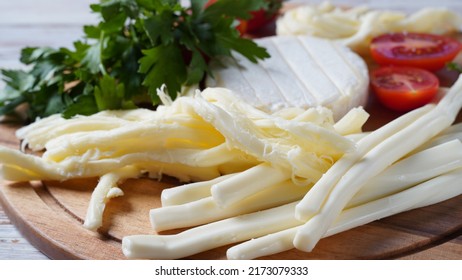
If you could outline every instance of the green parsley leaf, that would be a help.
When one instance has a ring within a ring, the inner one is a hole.
[[[453,62],[449,62],[448,64],[447,62],[446,68],[449,70],[458,71],[456,72],[462,73],[462,66],[460,64]]]
[[[223,17],[227,17],[243,19],[249,19],[251,15],[250,15],[249,11],[254,11],[266,8],[267,4],[266,0],[243,1],[227,0],[219,0],[208,7],[204,12],[204,17],[215,18],[220,16]]]
[[[95,100],[92,95],[79,95],[72,103],[68,105],[64,111],[62,112],[62,116],[65,118],[70,118],[76,115],[91,115],[96,113],[99,111]]]
[[[108,110],[121,108],[121,104],[123,103],[125,89],[124,84],[120,84],[112,77],[108,75],[104,75],[100,80],[98,86],[94,90],[95,99],[97,107],[100,111],[104,110]]]
[[[171,45],[164,46],[164,44],[150,49],[143,51],[144,57],[140,61],[140,73],[146,73],[146,77],[143,82],[143,85],[148,87],[148,91],[153,99],[157,99],[157,91],[164,83],[167,87],[168,93],[172,98],[176,98],[177,93],[181,91],[181,86],[186,80],[186,70],[184,61],[179,46]]]

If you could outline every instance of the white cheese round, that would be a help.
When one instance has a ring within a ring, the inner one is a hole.
[[[267,49],[271,57],[256,64],[249,61],[239,54],[235,54],[234,59],[229,58],[224,61],[216,62],[211,65],[213,74],[206,79],[206,87],[224,87],[233,91],[246,102],[266,112],[274,112],[289,107],[297,107],[305,109],[312,107],[322,106],[332,109],[335,119],[338,119],[352,108],[366,104],[369,86],[368,70],[364,61],[348,48],[333,41],[306,36],[273,36],[255,40],[257,44]]]

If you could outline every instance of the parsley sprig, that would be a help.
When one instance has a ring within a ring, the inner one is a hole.
[[[77,114],[88,115],[107,109],[135,108],[143,101],[147,100],[154,106],[160,102],[155,91],[165,84],[169,95],[175,99],[183,86],[198,84],[210,70],[207,63],[209,59],[221,56],[231,56],[233,51],[239,52],[253,63],[270,56],[265,49],[248,39],[242,38],[235,28],[236,19],[248,19],[251,11],[265,8],[269,4],[264,0],[221,0],[205,8],[206,0],[192,0],[190,8],[181,6],[178,0],[102,0],[97,4],[91,5],[92,11],[99,14],[101,19],[98,24],[84,27],[85,38],[74,42],[74,49],[63,48],[55,49],[44,47],[27,47],[22,50],[20,60],[31,70],[1,70],[6,86],[0,93],[0,115],[11,113],[21,104],[28,103],[28,115],[31,120],[57,113],[61,113],[68,118]]]

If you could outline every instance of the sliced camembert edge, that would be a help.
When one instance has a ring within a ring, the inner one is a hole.
[[[206,81],[206,87],[224,87],[230,89],[251,105],[268,112],[274,112],[289,107],[297,107],[305,109],[312,107],[323,106],[330,108],[333,112],[334,118],[338,119],[352,108],[365,105],[368,93],[369,82],[367,66],[362,59],[348,48],[333,41],[306,36],[273,36],[255,40],[260,46],[265,47],[270,54],[270,58],[255,64],[236,53],[235,58],[211,64],[213,74]]]

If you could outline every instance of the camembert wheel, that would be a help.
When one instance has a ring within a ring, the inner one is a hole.
[[[224,87],[233,91],[251,105],[268,112],[273,112],[288,107],[298,107],[305,108],[320,106],[324,106],[333,110],[334,118],[338,119],[354,107],[365,105],[367,99],[369,83],[368,72],[365,62],[356,54],[348,48],[332,41],[305,36],[274,36],[255,40],[258,44],[266,48],[270,54],[270,58],[255,64],[236,54],[234,60],[221,61],[213,63],[212,68],[213,75],[206,80],[206,87]]]

